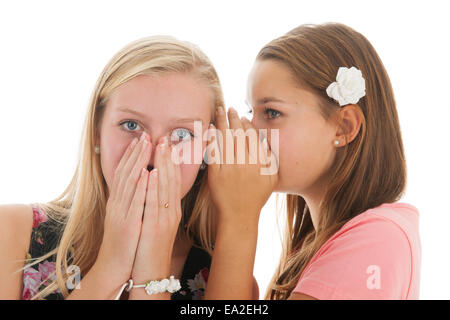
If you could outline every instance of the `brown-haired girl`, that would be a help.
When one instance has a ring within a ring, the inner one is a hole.
[[[418,228],[418,210],[411,205],[397,202],[404,192],[406,181],[405,157],[394,96],[388,75],[376,51],[365,37],[348,26],[335,23],[319,25],[303,25],[270,42],[259,52],[249,78],[248,101],[252,108],[253,118],[251,122],[239,116],[231,107],[228,113],[229,126],[224,111],[217,113],[217,129],[223,132],[228,129],[276,129],[279,137],[279,148],[273,148],[270,134],[266,137],[279,164],[277,175],[261,175],[257,169],[263,164],[250,165],[210,164],[208,178],[213,197],[219,212],[219,223],[207,294],[209,298],[251,299],[252,275],[255,253],[259,212],[273,190],[286,193],[287,218],[282,256],[266,294],[266,299],[419,299],[421,249]],[[234,150],[226,145],[227,153]]]

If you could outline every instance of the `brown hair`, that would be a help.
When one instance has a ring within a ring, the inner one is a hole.
[[[356,104],[363,116],[362,128],[354,140],[337,150],[336,158],[329,171],[329,182],[320,209],[317,230],[313,226],[309,210],[305,201],[300,195],[286,195],[287,222],[284,236],[281,260],[266,293],[266,299],[287,299],[294,288],[307,264],[324,243],[347,222],[364,211],[382,204],[395,202],[402,196],[406,183],[406,166],[403,146],[394,96],[391,84],[384,66],[374,48],[364,36],[346,25],[335,23],[328,23],[319,25],[303,25],[272,41],[263,47],[256,58],[261,60],[272,59],[280,62],[288,66],[299,85],[315,93],[319,100],[320,110],[326,120],[333,119],[339,109],[338,103],[327,96],[326,89],[330,83],[335,81],[339,67],[355,67],[361,70],[366,83],[366,95]]]

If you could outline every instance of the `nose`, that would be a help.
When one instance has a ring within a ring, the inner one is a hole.
[[[147,170],[150,171],[154,168],[154,160],[155,150],[156,146],[154,145],[152,145],[151,148],[151,154],[149,163],[147,165]]]
[[[155,155],[156,149],[158,144],[160,144],[166,139],[167,144],[169,140],[162,132],[158,134],[153,134],[149,132],[147,134],[149,135],[150,139],[151,143],[152,141],[151,154],[150,161],[147,166],[147,170],[149,171],[153,170],[154,166]]]

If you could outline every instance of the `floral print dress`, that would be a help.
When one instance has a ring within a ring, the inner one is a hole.
[[[172,300],[196,300],[201,299],[204,294],[205,289],[208,278],[211,261],[210,255],[204,250],[194,244],[191,248],[187,256],[180,281],[181,285],[181,290],[170,295]],[[33,224],[29,250],[27,254],[26,264],[35,261],[31,259],[40,257],[54,249],[59,242],[61,233],[57,223],[48,218],[44,210],[37,204],[32,204],[33,212]],[[23,283],[22,300],[29,300],[40,291],[50,284],[55,278],[55,269],[56,253],[47,259],[37,264],[25,268],[23,275]],[[46,296],[43,300],[62,300],[65,298],[59,288]],[[68,289],[69,293],[73,290]]]

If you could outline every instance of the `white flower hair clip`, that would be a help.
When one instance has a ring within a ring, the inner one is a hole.
[[[336,81],[332,83],[327,87],[326,91],[329,97],[330,97],[337,101],[341,107],[350,104],[356,104],[361,98],[365,96],[365,81],[360,70],[354,67],[348,68],[344,67],[340,67],[337,74]]]

